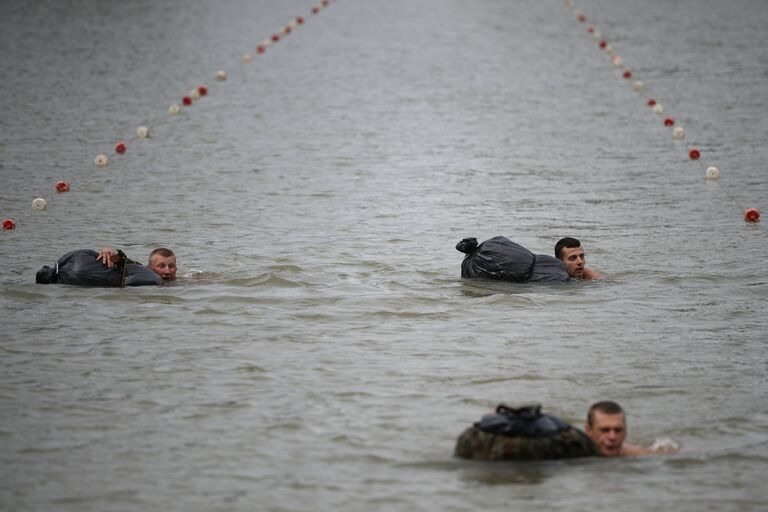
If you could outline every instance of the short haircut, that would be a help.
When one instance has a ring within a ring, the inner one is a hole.
[[[581,244],[579,240],[571,237],[565,237],[558,241],[555,246],[555,255],[557,259],[562,259],[562,253],[564,248],[574,248],[581,247]]]
[[[175,257],[175,254],[171,250],[164,247],[160,247],[155,249],[150,253],[149,258],[150,263],[152,261],[151,260],[154,255],[158,255],[164,258],[171,257]]]
[[[625,413],[618,403],[611,401],[601,401],[592,405],[589,410],[587,416],[587,425],[592,426],[594,422],[595,411],[608,415],[623,414]]]

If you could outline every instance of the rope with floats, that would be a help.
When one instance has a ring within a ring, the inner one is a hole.
[[[124,158],[130,146],[135,142],[149,139],[154,128],[161,126],[174,117],[185,111],[189,110],[199,101],[208,96],[210,89],[204,82],[187,93],[180,95],[180,101],[171,103],[164,116],[156,116],[145,125],[138,126],[132,135],[115,142],[113,149],[114,153],[120,158]],[[272,47],[297,29],[305,24],[306,18],[302,16],[296,16],[269,37],[265,38],[255,46],[254,51],[257,56],[263,55]],[[104,151],[93,158],[94,165],[99,168],[104,168],[114,163]],[[73,190],[70,181],[60,180],[55,183],[54,188],[57,194],[63,194]],[[34,199],[31,206],[34,211],[44,211],[48,209],[48,201],[42,196]],[[311,15],[316,15],[329,6],[335,0],[323,0],[310,8]],[[6,217],[0,223],[0,229],[4,231],[15,230],[17,226],[14,218]],[[229,75],[223,68],[213,74],[214,83],[222,84],[228,80]],[[241,65],[247,65],[254,61],[254,53],[246,52],[241,55],[240,60]]]
[[[659,116],[663,116],[663,126],[671,129],[672,140],[681,141],[686,138],[686,131],[682,126],[676,125],[675,118],[666,113],[665,107],[654,97],[647,93],[647,85],[636,77],[634,72],[628,68],[623,59],[616,51],[601,31],[593,24],[587,25],[587,31],[597,44],[598,49],[609,56],[611,65],[621,73],[622,78],[631,82],[631,87],[644,101],[646,105],[652,109],[653,113]],[[699,146],[690,146],[686,151],[689,160],[696,163],[707,180],[714,181],[723,194],[743,212],[745,222],[752,224],[758,223],[761,215],[756,207],[744,207],[741,202],[720,183],[720,169],[713,165],[705,166],[701,160],[702,152]],[[575,5],[574,0],[564,0],[564,5],[573,12],[577,21],[583,24],[588,22],[587,16]]]

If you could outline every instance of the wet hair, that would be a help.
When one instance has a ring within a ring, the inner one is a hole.
[[[154,255],[158,255],[164,258],[171,257],[175,257],[175,254],[171,250],[164,247],[160,247],[155,249],[150,253],[149,258],[150,263],[152,261],[151,260]]]
[[[594,420],[595,412],[599,412],[608,415],[623,414],[624,412],[620,405],[618,403],[611,401],[601,401],[592,405],[589,410],[587,416],[587,423],[589,426],[593,426]]]
[[[564,248],[574,248],[581,247],[581,244],[579,240],[571,237],[565,237],[558,241],[555,246],[555,255],[557,259],[562,259],[562,253]]]

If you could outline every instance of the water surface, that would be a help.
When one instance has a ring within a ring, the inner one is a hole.
[[[743,207],[765,209],[768,124],[768,6],[761,1],[585,2],[579,6],[689,135],[677,142],[561,2],[482,0],[338,1],[315,17],[306,1],[78,2],[4,2],[0,31],[5,77],[0,83],[0,216],[16,218],[18,229],[0,233],[0,411],[0,508],[10,510],[541,510],[762,510],[768,497],[763,482],[768,460],[766,231],[743,222]],[[453,444],[462,430],[499,402],[541,401],[546,409],[580,426],[589,403],[606,398],[622,402],[629,414],[631,442],[643,444],[671,437],[683,450],[672,457],[486,465],[452,459]],[[580,237],[603,282],[543,286],[461,281],[455,243],[468,235],[482,240],[500,234],[545,254],[562,235]],[[142,260],[158,244],[175,249],[184,278],[171,287],[116,290],[34,285],[34,272],[72,249],[116,246]],[[308,23],[247,66],[239,58],[298,14]],[[202,82],[211,93],[175,118],[167,116],[167,107]],[[55,196],[52,185],[61,178],[72,182],[72,192]],[[38,195],[48,198],[48,211],[32,212],[29,202]],[[722,169],[719,183],[703,180],[706,165]],[[92,159],[102,151],[112,158],[109,168],[95,168]],[[686,149],[701,147],[702,165],[688,161]],[[153,131],[148,141],[131,136],[142,123]],[[129,142],[124,157],[111,152],[119,138]],[[212,80],[218,68],[230,74],[223,84]]]

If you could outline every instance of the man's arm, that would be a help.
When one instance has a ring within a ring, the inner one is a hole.
[[[640,446],[623,443],[621,454],[623,456],[635,456],[658,455],[676,453],[680,448],[674,443],[664,444],[657,447],[645,448]]]
[[[589,268],[585,267],[583,271],[582,278],[586,280],[593,280],[600,279],[603,277],[599,273]]]
[[[130,259],[121,251],[114,248],[106,247],[100,249],[96,260],[101,262],[109,268],[111,268],[122,263],[141,264],[141,263]]]

